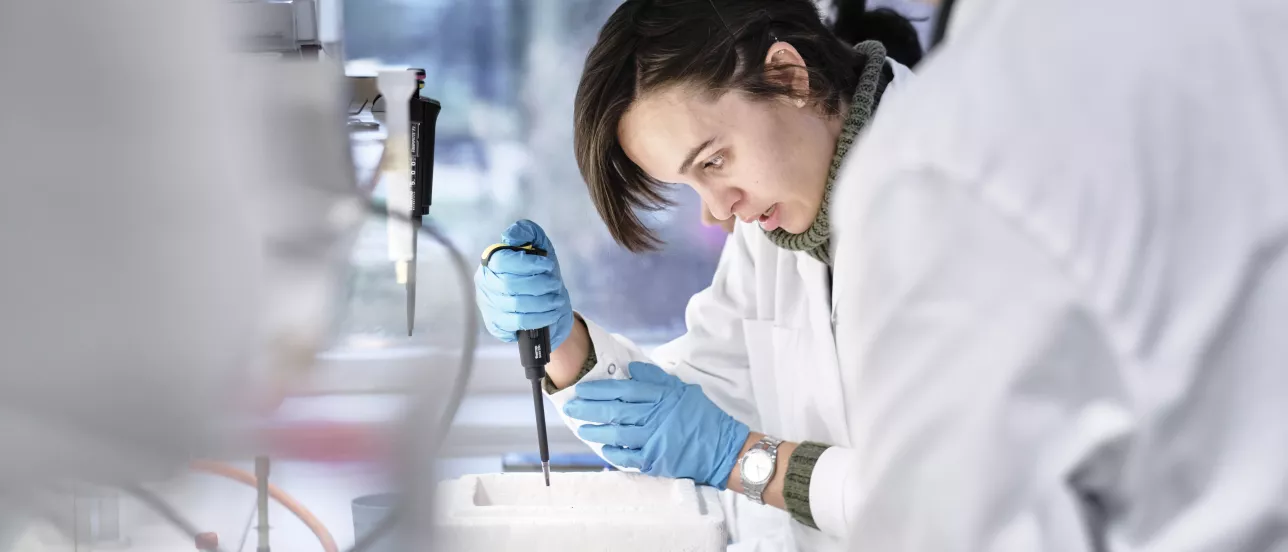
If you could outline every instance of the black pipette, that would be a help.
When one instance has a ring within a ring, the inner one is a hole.
[[[413,334],[415,314],[418,254],[418,239],[423,217],[428,215],[432,200],[432,188],[436,121],[441,109],[441,103],[420,95],[425,85],[425,69],[413,69],[417,78],[417,86],[410,101],[410,140],[411,186],[413,207],[411,217],[412,258],[408,265],[406,287],[406,324],[409,337]]]
[[[532,388],[540,457],[546,486],[550,486],[550,461],[541,385],[546,373],[545,368],[549,361],[550,340],[548,327],[535,330],[526,330],[518,332],[518,340],[520,351],[521,362],[524,367],[526,377],[530,380]]]
[[[546,375],[545,367],[549,362],[550,347],[549,328],[532,329],[517,332],[521,363],[525,370],[525,376],[530,380],[532,388],[540,457],[546,486],[550,486],[550,460],[541,384]],[[487,247],[482,256],[482,264],[486,266],[492,254],[498,251],[507,250],[523,252],[540,256],[546,256],[547,252],[529,243],[517,246],[498,244]]]

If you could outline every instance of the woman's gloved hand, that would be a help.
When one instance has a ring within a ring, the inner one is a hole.
[[[577,397],[566,403],[563,410],[569,417],[599,425],[584,425],[577,431],[584,440],[603,444],[604,459],[620,467],[637,468],[643,473],[657,476],[692,479],[697,483],[725,489],[729,475],[749,434],[749,428],[724,412],[706,397],[699,386],[689,384],[651,364],[636,362],[629,365],[630,379],[584,381],[575,386]]]
[[[574,321],[569,295],[563,282],[554,248],[543,229],[531,220],[520,220],[509,227],[501,236],[502,244],[517,246],[529,243],[547,252],[547,257],[523,252],[505,250],[494,253],[486,266],[480,266],[475,275],[476,297],[485,326],[492,335],[505,342],[516,342],[518,331],[550,327],[551,350],[557,349],[571,333]]]

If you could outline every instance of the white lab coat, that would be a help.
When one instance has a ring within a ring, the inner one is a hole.
[[[699,384],[716,405],[755,430],[796,442],[810,440],[837,445],[823,454],[814,471],[810,492],[813,517],[831,522],[823,532],[795,523],[785,511],[752,503],[739,495],[730,511],[738,523],[732,528],[746,550],[796,550],[823,551],[843,549],[843,489],[837,485],[850,469],[846,447],[851,435],[844,413],[858,391],[846,386],[840,370],[833,331],[833,310],[827,266],[804,253],[787,251],[772,244],[757,225],[739,223],[726,243],[711,286],[691,298],[686,311],[687,334],[647,354],[626,338],[610,334],[590,320],[586,321],[599,363],[583,380],[627,377],[625,367],[632,361],[649,361],[660,365],[687,382]],[[908,68],[890,61],[895,76],[883,97],[883,102],[894,96],[912,77]],[[549,396],[559,408],[576,395],[572,387]],[[574,428],[582,422],[564,418]]]
[[[837,334],[845,407],[852,465],[843,499],[853,550],[888,552],[1018,551],[1240,551],[1288,549],[1288,225],[1288,4],[1282,0],[1050,0],[1008,3],[982,12],[919,72],[919,79],[886,104],[844,169],[834,207]]]

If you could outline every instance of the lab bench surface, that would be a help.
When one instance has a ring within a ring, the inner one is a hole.
[[[387,491],[392,487],[379,471],[370,465],[352,464],[324,464],[286,461],[273,464],[271,480],[310,510],[332,535],[340,549],[345,550],[354,543],[351,500],[360,496]],[[221,550],[228,552],[253,552],[257,551],[255,493],[253,488],[212,475],[191,472],[162,484],[148,486],[196,526],[200,532],[217,532]],[[17,550],[35,549],[44,552],[82,552],[106,550],[129,552],[167,552],[195,550],[193,541],[138,501],[124,497],[120,502],[120,527],[127,544],[108,547],[72,544],[47,527],[38,526],[28,530]],[[272,549],[282,551],[322,550],[318,540],[307,527],[285,508],[272,501],[269,508],[270,542]],[[499,472],[502,468],[501,457],[443,459],[435,464],[434,474],[438,479],[456,478],[466,474]],[[242,469],[253,469],[252,462],[233,464]]]
[[[444,458],[498,456],[515,452],[535,451],[537,444],[531,394],[527,393],[472,394],[463,400],[440,454]],[[298,421],[302,423],[329,422],[340,424],[362,424],[386,428],[400,420],[406,400],[397,395],[336,395],[290,398],[281,406],[277,421],[283,423]],[[563,422],[552,403],[547,400],[544,405],[551,453],[581,453],[589,450]]]

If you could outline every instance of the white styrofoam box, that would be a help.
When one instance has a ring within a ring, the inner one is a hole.
[[[718,493],[714,488],[696,485],[689,479],[667,479],[622,472],[571,473],[551,473],[551,487],[546,487],[541,473],[513,473],[474,475],[442,482],[438,489],[434,542],[436,550],[497,552],[502,551],[540,552],[605,551],[621,552],[644,551],[704,552],[725,550],[728,539]]]

